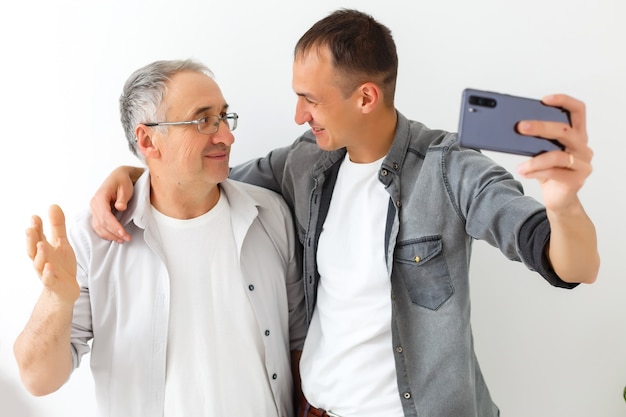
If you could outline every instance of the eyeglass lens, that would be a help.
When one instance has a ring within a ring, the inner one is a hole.
[[[206,118],[204,122],[200,122],[198,125],[198,130],[202,133],[206,133],[211,134],[217,132],[220,126],[220,123],[225,122],[228,126],[229,130],[232,131],[236,128],[236,119],[231,117],[222,117],[215,115],[213,115]]]

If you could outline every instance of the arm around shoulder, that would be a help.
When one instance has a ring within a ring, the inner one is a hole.
[[[90,204],[92,212],[92,227],[101,238],[119,243],[123,243],[130,240],[130,236],[124,229],[113,214],[113,208],[119,211],[126,210],[128,201],[132,198],[134,184],[143,173],[145,169],[141,167],[125,166],[120,166],[112,171],[102,184],[91,199]]]

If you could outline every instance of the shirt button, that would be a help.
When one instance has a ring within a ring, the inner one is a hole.
[[[250,291],[253,291],[255,289],[254,285],[250,284],[248,287]]]
[[[381,169],[381,174],[382,176],[386,176],[388,175],[388,171],[385,169]]]
[[[411,397],[411,393],[409,392],[405,392],[403,395],[404,398],[406,399],[410,399]]]
[[[415,256],[414,259],[415,262],[418,263],[421,261],[421,257],[419,256]]]
[[[275,372],[272,376],[272,379],[275,380],[279,377],[277,375]]]
[[[399,200],[397,202],[396,200],[396,205],[399,209],[401,206],[401,201]]]
[[[399,166],[397,163],[393,163],[393,166],[394,170],[397,170]]]
[[[403,350],[402,346],[398,346],[397,348],[396,346],[396,350],[398,353],[402,353],[403,351]]]
[[[266,330],[265,333],[266,336],[269,336],[270,335],[270,331],[268,330]]]

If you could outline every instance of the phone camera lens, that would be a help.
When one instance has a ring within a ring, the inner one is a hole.
[[[483,107],[492,108],[496,107],[497,103],[495,99],[486,97],[476,96],[470,96],[469,101],[470,104]]]

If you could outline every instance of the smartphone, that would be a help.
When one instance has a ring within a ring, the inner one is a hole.
[[[462,100],[458,134],[460,146],[470,148],[530,156],[553,150],[563,150],[564,146],[556,140],[522,135],[517,132],[516,126],[519,121],[530,120],[555,121],[571,125],[569,112],[564,109],[545,105],[539,100],[474,89],[464,89],[462,96]]]

